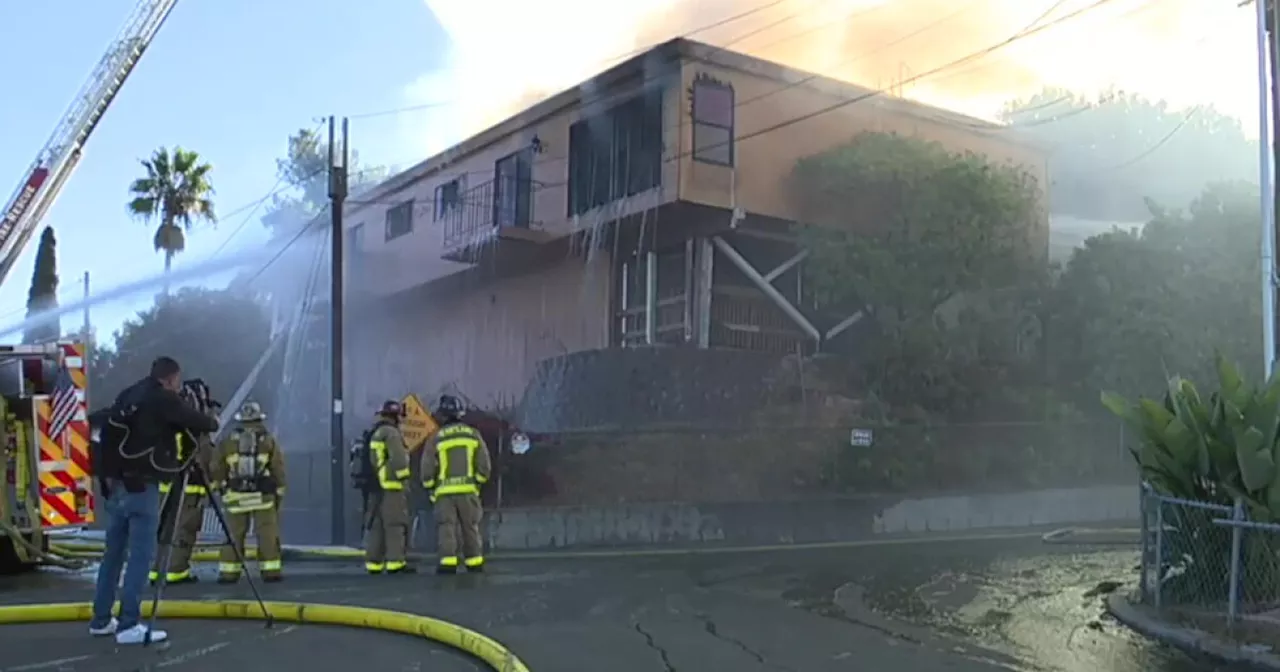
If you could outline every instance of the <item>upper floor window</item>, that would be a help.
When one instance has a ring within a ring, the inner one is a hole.
[[[413,218],[414,200],[408,200],[388,209],[385,218],[385,240],[388,241],[412,233],[414,224]]]
[[[734,119],[735,99],[733,87],[709,78],[700,77],[695,80],[692,88],[693,146],[693,159],[702,162],[730,166],[734,165]]]
[[[435,188],[434,205],[434,220],[441,220],[450,213],[460,209],[462,204],[462,194],[463,190],[462,177],[459,177],[439,185]]]
[[[634,195],[659,186],[663,160],[663,91],[659,88],[653,88],[600,114],[580,120],[570,127],[569,151],[568,212],[570,216],[583,213],[621,198]]]
[[[356,272],[362,269],[365,257],[363,243],[364,223],[359,223],[347,230],[347,239],[345,245],[347,252],[350,266],[352,271]]]

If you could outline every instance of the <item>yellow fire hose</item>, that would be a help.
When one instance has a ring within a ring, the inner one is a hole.
[[[265,602],[265,606],[273,621],[303,624],[335,625],[372,629],[421,637],[461,650],[481,660],[494,670],[501,672],[528,672],[528,667],[513,653],[498,642],[482,634],[452,623],[426,616],[373,608],[320,604],[285,602]],[[160,605],[159,616],[163,618],[186,619],[263,620],[262,609],[256,601],[223,601],[217,602],[164,600]],[[64,622],[88,622],[92,614],[92,605],[83,603],[56,603],[0,607],[0,624],[22,624]],[[149,603],[143,603],[143,617],[149,617],[151,610]]]
[[[364,552],[360,549],[344,547],[308,547],[286,546],[283,549],[283,559],[287,561],[306,560],[337,560],[360,559],[364,558]],[[50,552],[60,558],[94,560],[100,557],[105,545],[101,542],[83,540],[70,540],[51,544]],[[196,546],[191,558],[193,562],[217,562],[220,544],[205,544]],[[250,545],[245,548],[245,559],[257,559],[257,548]],[[410,554],[413,559],[421,559],[420,554]]]

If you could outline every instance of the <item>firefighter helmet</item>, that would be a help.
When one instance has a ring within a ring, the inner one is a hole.
[[[457,397],[450,395],[442,395],[438,401],[436,413],[447,420],[459,419],[465,415],[465,408],[461,402]]]
[[[405,417],[405,410],[400,402],[393,400],[386,400],[381,406],[377,414],[386,417],[399,419]]]
[[[235,420],[242,422],[251,422],[264,420],[266,416],[258,402],[250,400],[243,404],[235,415]]]

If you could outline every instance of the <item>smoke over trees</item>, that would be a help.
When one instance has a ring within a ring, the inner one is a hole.
[[[896,417],[933,417],[947,421],[1016,420],[1101,412],[1096,400],[1100,388],[1130,394],[1151,393],[1172,372],[1197,380],[1208,379],[1215,349],[1247,368],[1262,364],[1259,265],[1259,193],[1256,184],[1240,181],[1203,183],[1190,197],[1163,205],[1147,198],[1145,226],[1134,232],[1116,230],[1089,238],[1060,269],[1041,265],[1042,273],[1014,273],[1008,254],[1014,230],[999,225],[1010,217],[1028,217],[1018,200],[1017,180],[1001,179],[1002,168],[990,165],[980,180],[958,181],[967,162],[982,160],[933,149],[931,161],[922,161],[914,140],[867,133],[867,139],[800,162],[794,173],[796,185],[833,212],[866,213],[867,198],[856,198],[878,173],[892,174],[896,188],[874,187],[872,193],[898,193],[911,207],[895,209],[892,235],[841,232],[819,213],[806,219],[828,226],[804,231],[813,249],[806,275],[820,298],[864,301],[874,324],[871,338],[858,348],[866,357],[868,393],[890,405]],[[922,225],[915,212],[927,213],[942,229]],[[893,152],[863,152],[871,145],[896,145]],[[1172,171],[1196,162],[1174,162]]]
[[[1047,149],[1050,180],[1050,206],[1053,212],[1097,220],[1138,221],[1149,215],[1146,199],[1168,206],[1183,207],[1198,196],[1205,185],[1216,181],[1257,180],[1258,150],[1256,142],[1246,137],[1239,121],[1207,106],[1175,111],[1166,103],[1123,92],[1114,92],[1095,100],[1060,89],[1048,88],[1033,96],[1007,106],[1002,116],[1017,134]]]
[[[290,231],[316,217],[328,204],[328,142],[316,130],[301,129],[289,138],[286,156],[276,160],[278,178],[288,189],[286,193],[272,195],[270,204],[260,221],[273,232]],[[380,166],[364,167],[360,165],[358,153],[354,152],[350,158],[349,173],[349,194],[354,196],[386,178],[389,170]]]
[[[110,403],[123,389],[145,375],[153,358],[163,355],[174,357],[183,366],[184,377],[201,377],[209,384],[216,398],[225,401],[238,388],[265,350],[270,340],[270,322],[261,305],[233,291],[184,288],[128,321],[115,333],[114,344],[96,348],[90,372],[90,388],[95,405]],[[266,405],[272,401],[279,376],[268,371],[261,376],[253,397]]]

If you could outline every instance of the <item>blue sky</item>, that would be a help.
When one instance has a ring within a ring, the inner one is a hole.
[[[287,137],[301,127],[315,127],[319,117],[395,109],[422,102],[419,80],[445,66],[449,39],[423,0],[181,0],[89,141],[83,161],[42,223],[54,226],[59,242],[60,303],[67,304],[82,296],[81,277],[88,270],[95,291],[160,273],[164,259],[151,248],[152,227],[130,218],[125,211],[128,182],[140,172],[138,160],[162,145],[193,148],[213,164],[217,210],[226,214],[265,195],[275,183],[275,159],[284,154]],[[136,0],[50,0],[0,5],[0,62],[8,64],[0,113],[0,198],[6,198],[27,176],[30,165],[88,75],[136,4]],[[431,112],[409,112],[352,121],[352,144],[365,163],[406,166],[426,156],[416,125],[430,123]],[[22,319],[38,234],[0,288],[0,327]],[[241,223],[243,214],[194,230],[174,268],[209,258]],[[93,324],[102,338],[152,301],[152,293],[93,308]],[[253,220],[224,247],[223,255],[265,240],[265,230]],[[80,325],[79,315],[63,317],[64,330]]]

